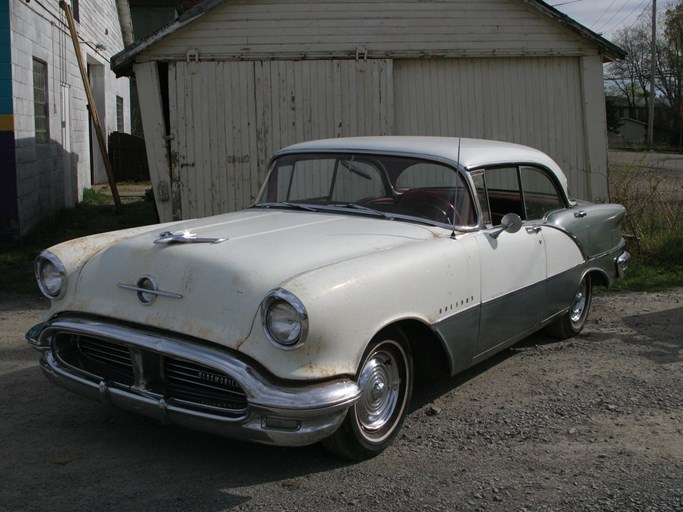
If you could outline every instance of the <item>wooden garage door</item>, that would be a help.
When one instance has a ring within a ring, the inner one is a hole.
[[[267,170],[268,159],[273,152],[287,145],[312,139],[345,136],[390,134],[393,126],[392,62],[387,60],[358,61],[183,62],[171,64],[169,68],[172,179],[180,194],[179,212],[174,212],[179,218],[190,218],[237,210],[252,205]]]
[[[435,60],[398,60],[394,62],[396,105],[396,134],[461,136],[501,140],[529,145],[544,151],[554,158],[569,176],[573,193],[578,197],[590,197],[590,178],[584,173],[588,166],[580,58],[530,58],[472,58]]]

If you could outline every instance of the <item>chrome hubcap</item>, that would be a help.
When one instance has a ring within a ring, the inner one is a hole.
[[[371,354],[361,372],[359,383],[362,393],[360,400],[356,403],[356,415],[360,426],[368,437],[384,437],[390,433],[391,429],[387,432],[383,432],[384,428],[390,424],[400,398],[401,380],[400,368],[394,356],[391,352],[380,349]]]
[[[572,322],[576,323],[580,321],[585,309],[587,296],[586,295],[586,281],[582,281],[580,289],[578,290],[571,308],[570,314],[570,318]]]

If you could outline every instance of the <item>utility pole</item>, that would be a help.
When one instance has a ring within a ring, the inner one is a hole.
[[[656,63],[656,19],[657,15],[656,4],[656,0],[652,0],[652,29],[651,52],[650,86],[649,98],[647,142],[650,147],[653,146],[654,134],[654,123],[655,101],[655,85]]]

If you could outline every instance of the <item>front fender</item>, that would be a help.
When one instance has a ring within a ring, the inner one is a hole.
[[[303,345],[295,350],[284,351],[266,341],[262,326],[254,326],[252,334],[239,349],[265,365],[270,371],[283,378],[312,379],[355,374],[366,346],[376,333],[388,325],[404,319],[414,319],[428,325],[434,325],[480,303],[479,273],[479,261],[476,243],[472,235],[464,235],[454,239],[444,236],[378,252],[331,265],[303,274],[282,283],[282,287],[299,298],[306,308],[309,320],[309,334]]]

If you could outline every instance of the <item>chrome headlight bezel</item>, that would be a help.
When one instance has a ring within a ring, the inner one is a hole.
[[[42,251],[35,261],[34,270],[37,283],[40,290],[44,296],[51,300],[57,300],[63,297],[66,292],[67,286],[67,278],[65,266],[58,257],[49,251]],[[46,269],[52,273],[51,278],[57,282],[51,284],[46,277]]]
[[[269,293],[262,302],[260,308],[262,325],[267,338],[278,348],[285,350],[293,350],[301,347],[304,343],[308,334],[308,315],[305,307],[300,299],[293,294],[283,289],[278,289]],[[274,314],[278,308],[288,308],[290,313],[296,324],[294,329],[297,333],[293,336],[286,336],[282,334],[289,329],[283,329],[274,324],[275,319]]]

